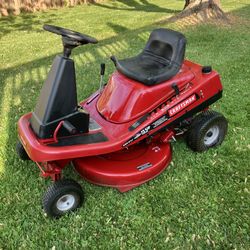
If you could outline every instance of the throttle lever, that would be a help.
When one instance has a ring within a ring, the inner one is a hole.
[[[180,92],[179,88],[177,84],[178,83],[173,83],[171,87],[172,87],[175,92],[176,96],[178,96]]]
[[[99,90],[100,94],[103,88],[103,79],[105,72],[105,63],[101,63],[100,68],[100,81]]]
[[[103,76],[104,76],[105,72],[105,63],[101,63],[100,68],[100,75]]]

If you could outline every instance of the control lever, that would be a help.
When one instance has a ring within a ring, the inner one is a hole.
[[[178,83],[173,83],[171,87],[174,89],[176,96],[178,96],[180,92],[179,88],[177,84]]]
[[[110,58],[113,62],[116,67],[117,64],[117,60],[115,56],[113,54]]]
[[[100,68],[100,81],[99,92],[101,92],[103,88],[103,79],[105,72],[105,63],[101,63]]]
[[[77,129],[68,121],[63,121],[62,127],[63,126],[71,135],[72,133],[72,135],[77,133]]]

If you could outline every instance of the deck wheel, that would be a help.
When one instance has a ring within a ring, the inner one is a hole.
[[[20,159],[23,160],[30,160],[30,159],[25,149],[20,141],[18,140],[16,144],[16,152]]]
[[[226,136],[228,125],[227,121],[223,115],[217,112],[213,111],[205,111],[196,116],[192,122],[190,127],[187,133],[187,138],[186,136],[188,146],[194,151],[201,152],[208,150],[210,148],[215,147],[221,144]]]
[[[50,186],[45,194],[43,198],[43,207],[46,214],[50,217],[59,217],[69,212],[75,211],[78,208],[83,204],[84,199],[84,195],[83,191],[81,187],[78,183],[73,180],[69,179],[64,179],[57,181]]]

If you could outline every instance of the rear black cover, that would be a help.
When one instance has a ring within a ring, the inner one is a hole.
[[[77,97],[75,76],[75,72],[74,63],[72,59],[66,58],[62,56],[56,56],[53,62],[51,69],[45,82],[43,86],[34,111],[31,118],[31,126],[35,133],[41,138],[48,138],[52,136],[55,128],[61,120],[67,120],[77,122],[82,124],[71,124],[76,127],[82,126],[81,132],[88,132],[88,114],[81,113],[80,115],[78,111]]]

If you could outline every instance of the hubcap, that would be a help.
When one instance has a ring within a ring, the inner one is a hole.
[[[212,126],[206,133],[204,139],[204,143],[206,146],[210,146],[216,143],[218,139],[219,135],[219,127],[216,125]]]
[[[71,194],[67,194],[58,199],[57,203],[56,204],[57,209],[61,211],[66,211],[71,210],[75,203],[75,197]]]

